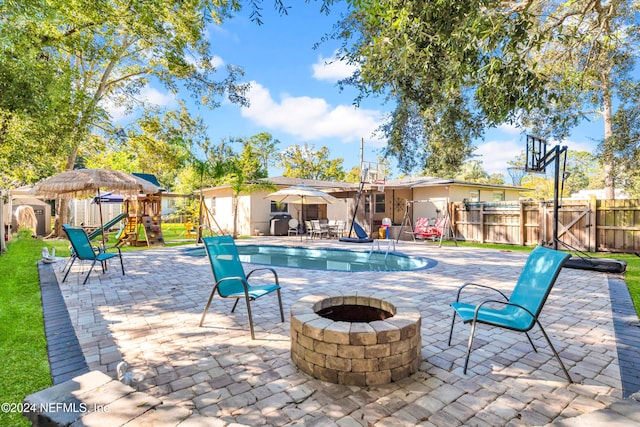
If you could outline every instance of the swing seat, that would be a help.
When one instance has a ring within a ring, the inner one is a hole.
[[[419,218],[416,223],[416,226],[413,233],[415,239],[430,239],[434,240],[442,236],[446,223],[446,219],[443,217],[441,217],[436,219],[433,226],[429,225],[429,218]]]

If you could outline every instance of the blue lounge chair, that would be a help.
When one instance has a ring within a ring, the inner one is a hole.
[[[270,293],[276,291],[278,296],[281,319],[284,323],[284,316],[280,288],[277,274],[273,268],[262,268],[254,269],[246,275],[239,257],[233,237],[226,235],[202,238],[212,269],[215,283],[201,318],[199,326],[202,326],[216,290],[222,298],[235,298],[236,300],[231,311],[234,312],[239,300],[244,298],[246,303],[252,340],[255,338],[250,302]],[[249,279],[253,273],[262,270],[271,271],[274,277],[274,283],[262,285],[250,285]]]
[[[62,281],[65,281],[76,259],[93,261],[91,266],[83,282],[85,285],[96,263],[100,262],[103,272],[105,272],[106,261],[117,256],[119,257],[123,275],[125,274],[124,269],[121,252],[119,248],[107,248],[103,249],[96,246],[92,246],[88,236],[83,229],[71,227],[65,224],[63,228],[67,235],[73,248],[72,261],[64,276]],[[117,249],[117,253],[105,253],[110,249]]]
[[[449,338],[449,346],[451,342],[456,315],[461,316],[463,323],[472,323],[464,367],[464,373],[466,373],[473,342],[473,338],[477,323],[481,323],[524,333],[535,351],[538,352],[527,332],[537,323],[570,383],[573,381],[541,324],[538,318],[548,296],[565,262],[569,259],[571,255],[539,246],[532,251],[509,298],[502,292],[488,286],[471,283],[467,283],[459,287],[455,303],[450,304],[454,311]],[[469,286],[476,286],[497,292],[504,299],[485,299],[477,305],[460,302],[461,291]]]

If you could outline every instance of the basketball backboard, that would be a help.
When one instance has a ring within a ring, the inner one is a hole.
[[[525,171],[544,173],[546,165],[547,143],[544,139],[530,135],[526,135],[526,150]]]
[[[384,186],[386,181],[387,171],[387,165],[383,163],[377,162],[362,162],[362,182],[376,184]]]

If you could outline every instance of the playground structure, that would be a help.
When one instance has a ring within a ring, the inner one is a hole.
[[[125,244],[133,246],[147,246],[164,245],[165,243],[161,228],[162,224],[161,209],[161,194],[159,193],[124,200],[124,210],[127,215],[125,225],[118,234],[118,241],[117,246],[121,246]],[[141,227],[143,232],[140,232]]]

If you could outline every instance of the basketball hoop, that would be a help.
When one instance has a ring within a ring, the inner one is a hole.
[[[520,186],[523,178],[527,173],[527,171],[524,167],[520,167],[514,166],[515,167],[511,167],[507,168],[507,171],[512,181],[512,185],[516,186]]]
[[[374,180],[372,184],[377,185],[377,188],[379,192],[384,192],[386,182],[387,181],[383,179],[381,180]]]

